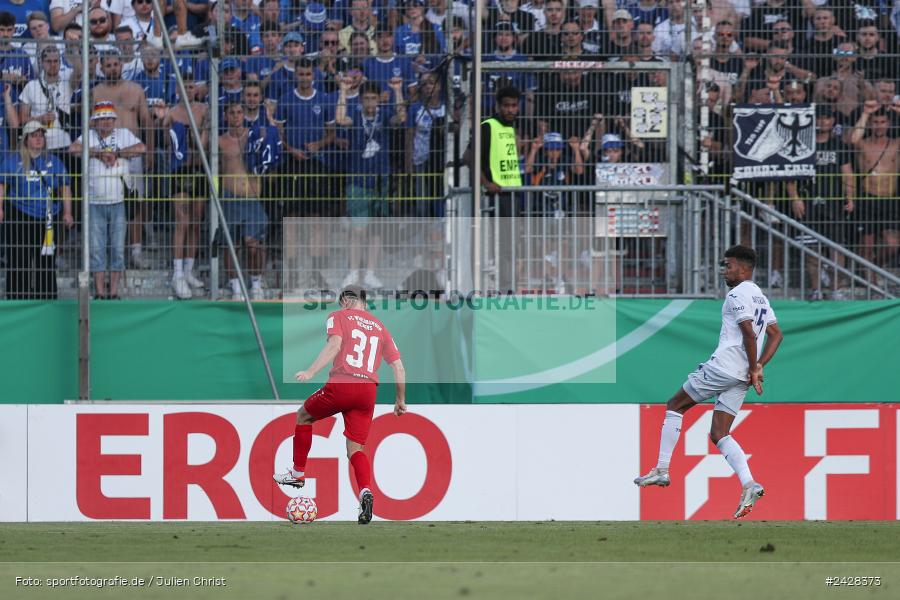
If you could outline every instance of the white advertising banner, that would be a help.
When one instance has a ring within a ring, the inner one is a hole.
[[[20,522],[28,520],[27,505],[27,456],[28,414],[26,405],[1,405],[0,410],[0,483],[0,521]]]
[[[100,519],[177,520],[271,520],[283,518],[289,495],[272,481],[272,473],[291,464],[295,411],[289,405],[32,405],[27,407],[27,426],[13,427],[20,433],[27,430],[28,473],[27,500],[1,506],[3,520],[24,520],[39,521],[74,521]],[[373,461],[376,518],[395,520],[626,520],[639,518],[639,490],[630,482],[639,466],[639,405],[568,405],[412,406],[412,412],[398,418],[390,412],[391,406],[377,406],[367,450]],[[316,423],[305,488],[289,494],[315,497],[321,519],[356,520],[357,504],[347,457],[340,416]],[[22,434],[16,446],[20,455],[27,439]]]

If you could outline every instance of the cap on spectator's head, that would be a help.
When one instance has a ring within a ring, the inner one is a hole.
[[[562,134],[558,132],[550,132],[543,135],[543,147],[548,150],[561,150],[565,146]]]
[[[577,4],[579,8],[591,7],[594,8],[599,8],[598,0],[577,0]]]
[[[508,21],[501,21],[495,24],[495,32],[502,32],[500,31],[509,32],[514,32],[515,30],[514,26],[513,26],[512,22]]]
[[[833,107],[829,104],[822,104],[820,103],[816,105],[816,110],[815,112],[817,117],[834,118],[834,112]]]
[[[339,301],[346,299],[352,300],[357,299],[365,302],[367,298],[366,290],[362,287],[358,285],[349,285],[344,287],[339,297]]]
[[[616,134],[608,133],[610,134],[605,134],[602,138],[602,142],[601,146],[602,150],[612,149],[617,148],[624,148],[625,144],[621,137]]]
[[[222,59],[220,65],[221,70],[224,71],[230,69],[241,69],[240,61],[234,57],[227,57]]]
[[[625,9],[617,9],[613,15],[613,21],[620,20],[632,20],[633,22],[633,17],[629,11]]]
[[[32,120],[25,124],[22,130],[22,139],[33,133],[37,131],[43,131],[46,129],[44,125],[38,121]]]
[[[303,16],[305,26],[310,29],[320,31],[325,29],[327,17],[327,12],[325,7],[319,3],[314,2],[306,5]]]
[[[113,103],[107,101],[95,102],[91,117],[91,121],[106,118],[116,119],[117,117]]]
[[[292,42],[303,44],[305,44],[305,39],[302,34],[296,31],[291,31],[284,36],[281,43],[282,50],[286,44]]]

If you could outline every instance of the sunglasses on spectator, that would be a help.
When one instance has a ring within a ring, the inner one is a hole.
[[[152,4],[152,0],[133,0],[133,4]]]
[[[322,40],[321,43],[323,45],[338,45],[338,40]]]
[[[732,38],[734,37],[734,33],[730,32],[720,32],[716,34],[721,37]]]
[[[103,18],[94,19],[90,19],[89,21],[90,25],[94,25],[103,24],[107,23],[108,19],[105,17],[101,17]]]
[[[778,28],[774,28],[773,31],[777,33],[781,33],[790,32],[794,30],[790,27],[782,27]]]

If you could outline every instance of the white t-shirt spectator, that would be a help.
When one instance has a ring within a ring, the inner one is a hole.
[[[101,4],[107,4],[108,6],[107,10],[111,13],[117,14],[121,16],[120,24],[124,20],[133,18],[135,15],[134,9],[132,8],[130,0],[101,0]]]
[[[132,186],[128,159],[119,158],[114,165],[110,167],[106,165],[98,158],[91,157],[89,161],[89,201],[93,204],[114,204],[124,201],[126,180]],[[93,150],[99,149],[103,150],[114,151],[133,146],[141,142],[128,128],[115,128],[109,136],[101,139],[95,129],[91,129],[89,135],[89,148]],[[82,142],[82,136],[75,141]]]
[[[153,18],[146,22],[139,21],[135,16],[122,19],[120,25],[129,27],[132,31],[134,40],[139,41],[143,41],[148,35],[152,35],[153,31]]]
[[[82,5],[82,0],[51,0],[50,2],[48,11],[52,12],[54,9],[58,8],[62,9],[63,14],[67,13],[74,8],[80,8]],[[110,0],[100,0],[100,7],[109,11]],[[82,26],[81,12],[80,10],[75,17],[74,22]],[[61,34],[62,30],[55,33]]]
[[[56,83],[50,83],[37,79],[29,81],[23,89],[19,97],[20,104],[30,106],[30,119],[58,109],[65,113],[70,114],[72,91],[68,77],[61,75]],[[46,146],[48,150],[56,150],[68,147],[71,142],[68,132],[61,128],[61,124],[58,118],[46,130]]]

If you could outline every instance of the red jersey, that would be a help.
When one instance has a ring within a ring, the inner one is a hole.
[[[383,358],[390,364],[399,359],[400,354],[389,331],[379,320],[367,311],[356,309],[341,309],[330,314],[326,323],[327,336],[338,335],[342,338],[340,350],[335,358],[329,376],[329,381],[356,381],[367,379],[377,384],[378,380],[377,371]]]

